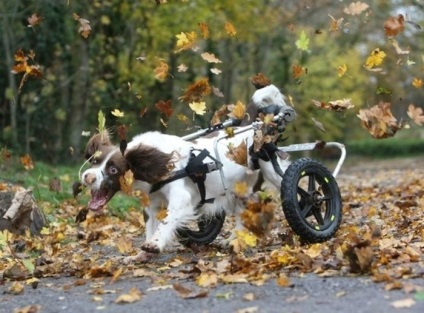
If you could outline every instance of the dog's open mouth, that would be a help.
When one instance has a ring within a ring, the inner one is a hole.
[[[88,204],[88,208],[93,211],[98,211],[102,209],[113,196],[115,193],[114,191],[102,188],[98,190],[91,190],[91,199]]]

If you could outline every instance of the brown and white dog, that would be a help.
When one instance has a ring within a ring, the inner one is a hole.
[[[174,172],[185,168],[192,153],[201,150],[206,149],[214,159],[218,158],[223,165],[224,181],[228,189],[224,189],[220,171],[214,171],[207,174],[205,182],[206,198],[214,198],[213,203],[205,203],[200,209],[202,215],[206,214],[215,215],[225,209],[236,215],[236,229],[242,228],[240,214],[243,208],[242,201],[234,196],[234,188],[237,182],[246,182],[250,193],[258,178],[258,170],[252,170],[236,163],[226,156],[229,145],[237,146],[243,141],[252,142],[254,130],[251,129],[234,137],[221,140],[215,145],[217,136],[223,135],[223,131],[219,131],[212,136],[202,137],[193,141],[187,141],[179,137],[155,132],[147,132],[135,137],[128,144],[123,155],[119,147],[112,144],[107,131],[94,135],[86,145],[86,155],[92,166],[81,174],[81,183],[91,189],[92,198],[88,206],[89,210],[100,211],[120,188],[120,178],[128,170],[132,170],[135,180],[132,188],[149,193],[153,185],[169,177]],[[126,258],[125,262],[134,261],[145,261],[154,254],[160,252],[176,238],[176,230],[194,220],[200,215],[196,208],[201,200],[198,185],[187,176],[164,184],[160,189],[150,193],[150,206],[145,208],[146,226],[146,240],[142,246],[142,250],[138,255]],[[265,180],[278,188],[281,186],[281,177],[276,174],[270,162],[259,160],[259,164]],[[167,217],[160,222],[156,217],[158,212],[165,204],[167,208]],[[280,167],[284,171],[290,162],[279,159]],[[205,163],[212,161],[206,158]]]

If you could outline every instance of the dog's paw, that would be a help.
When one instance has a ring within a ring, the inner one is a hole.
[[[158,245],[152,242],[146,242],[142,244],[141,249],[148,253],[152,254],[156,254],[160,253],[160,249]]]
[[[133,256],[129,256],[124,258],[123,261],[123,263],[127,265],[136,262],[148,262],[153,256],[153,254],[145,251],[142,251],[137,254],[138,255]]]

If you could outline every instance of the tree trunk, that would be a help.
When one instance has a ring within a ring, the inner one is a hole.
[[[13,18],[15,17],[17,10],[18,5],[16,2],[13,10],[11,10],[11,14],[3,14],[2,23],[2,33],[5,57],[8,68],[12,69],[14,62],[14,58],[12,55],[12,46],[15,46],[13,38],[13,34],[8,26],[13,24],[9,22],[9,15]],[[12,91],[13,95],[15,95],[15,99],[8,99],[10,108],[10,122],[12,134],[11,140],[13,145],[16,146],[18,142],[17,116],[18,92],[14,74],[8,71],[8,75],[9,87]],[[6,13],[5,6],[4,2],[2,6],[2,11]]]

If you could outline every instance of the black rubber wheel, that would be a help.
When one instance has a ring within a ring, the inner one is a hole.
[[[192,244],[201,245],[207,245],[213,242],[219,234],[223,226],[226,216],[224,211],[214,216],[206,216],[202,215],[197,223],[197,227],[193,228],[185,227],[177,230],[178,240],[180,243],[186,246],[191,246]]]
[[[281,189],[282,205],[285,216],[290,226],[296,234],[300,236],[302,240],[310,243],[323,242],[333,237],[339,228],[342,218],[342,205],[340,192],[336,181],[332,174],[327,168],[317,161],[307,158],[302,158],[293,162],[287,169],[284,174]]]

